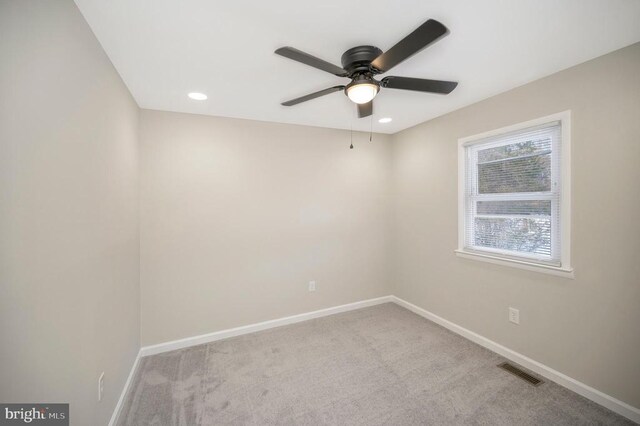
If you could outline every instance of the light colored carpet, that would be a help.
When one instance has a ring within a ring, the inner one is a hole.
[[[444,425],[448,424],[523,425],[633,424],[622,417],[568,390],[548,381],[535,387],[497,367],[503,358],[399,306],[389,303],[185,349],[143,358],[136,374],[119,419],[119,425],[273,425]]]

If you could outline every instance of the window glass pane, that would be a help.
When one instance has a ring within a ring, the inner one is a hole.
[[[551,190],[551,140],[548,138],[543,140],[521,142],[482,150],[478,150],[478,162],[477,166],[478,178],[478,190],[479,194],[502,193],[543,192]]]
[[[551,216],[551,200],[509,200],[507,201],[478,201],[476,213],[479,215],[534,215]]]
[[[533,254],[547,257],[551,257],[551,218],[504,218],[496,217],[492,218],[480,217],[475,217],[475,246]]]
[[[479,150],[478,153],[478,162],[483,163],[511,158],[526,156],[533,154],[541,154],[551,152],[551,139],[547,136],[542,138],[538,137],[537,139],[516,143],[509,144],[491,148]]]

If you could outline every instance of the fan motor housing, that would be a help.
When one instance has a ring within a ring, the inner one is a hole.
[[[370,65],[373,60],[383,53],[382,50],[374,46],[356,46],[344,52],[341,58],[342,67],[352,76],[363,73],[370,73],[374,71]]]

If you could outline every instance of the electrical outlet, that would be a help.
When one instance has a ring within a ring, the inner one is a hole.
[[[519,310],[511,307],[509,307],[508,312],[508,317],[509,321],[515,324],[520,324],[519,314]]]
[[[99,377],[98,384],[98,400],[99,402],[103,399],[102,398],[104,391],[104,377],[105,373],[103,371]]]
[[[316,291],[316,282],[314,281],[310,281],[308,284],[308,291],[312,292]]]

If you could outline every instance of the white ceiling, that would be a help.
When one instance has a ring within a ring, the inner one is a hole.
[[[448,96],[383,89],[374,102],[374,131],[393,133],[515,87],[634,43],[640,41],[640,0],[372,0],[368,1],[320,0],[314,2],[297,0],[76,0],[77,4],[139,105],[144,108],[347,129],[369,130],[370,118],[357,119],[354,106],[341,91],[294,107],[282,107],[279,102],[348,81],[276,55],[272,51],[281,46],[292,46],[339,65],[342,52],[355,45],[372,44],[386,50],[429,18],[437,19],[449,28],[451,34],[395,68],[388,75],[454,80],[459,82],[457,89]],[[210,98],[203,102],[189,100],[187,92],[205,92]],[[392,117],[392,123],[378,124],[377,118]]]

